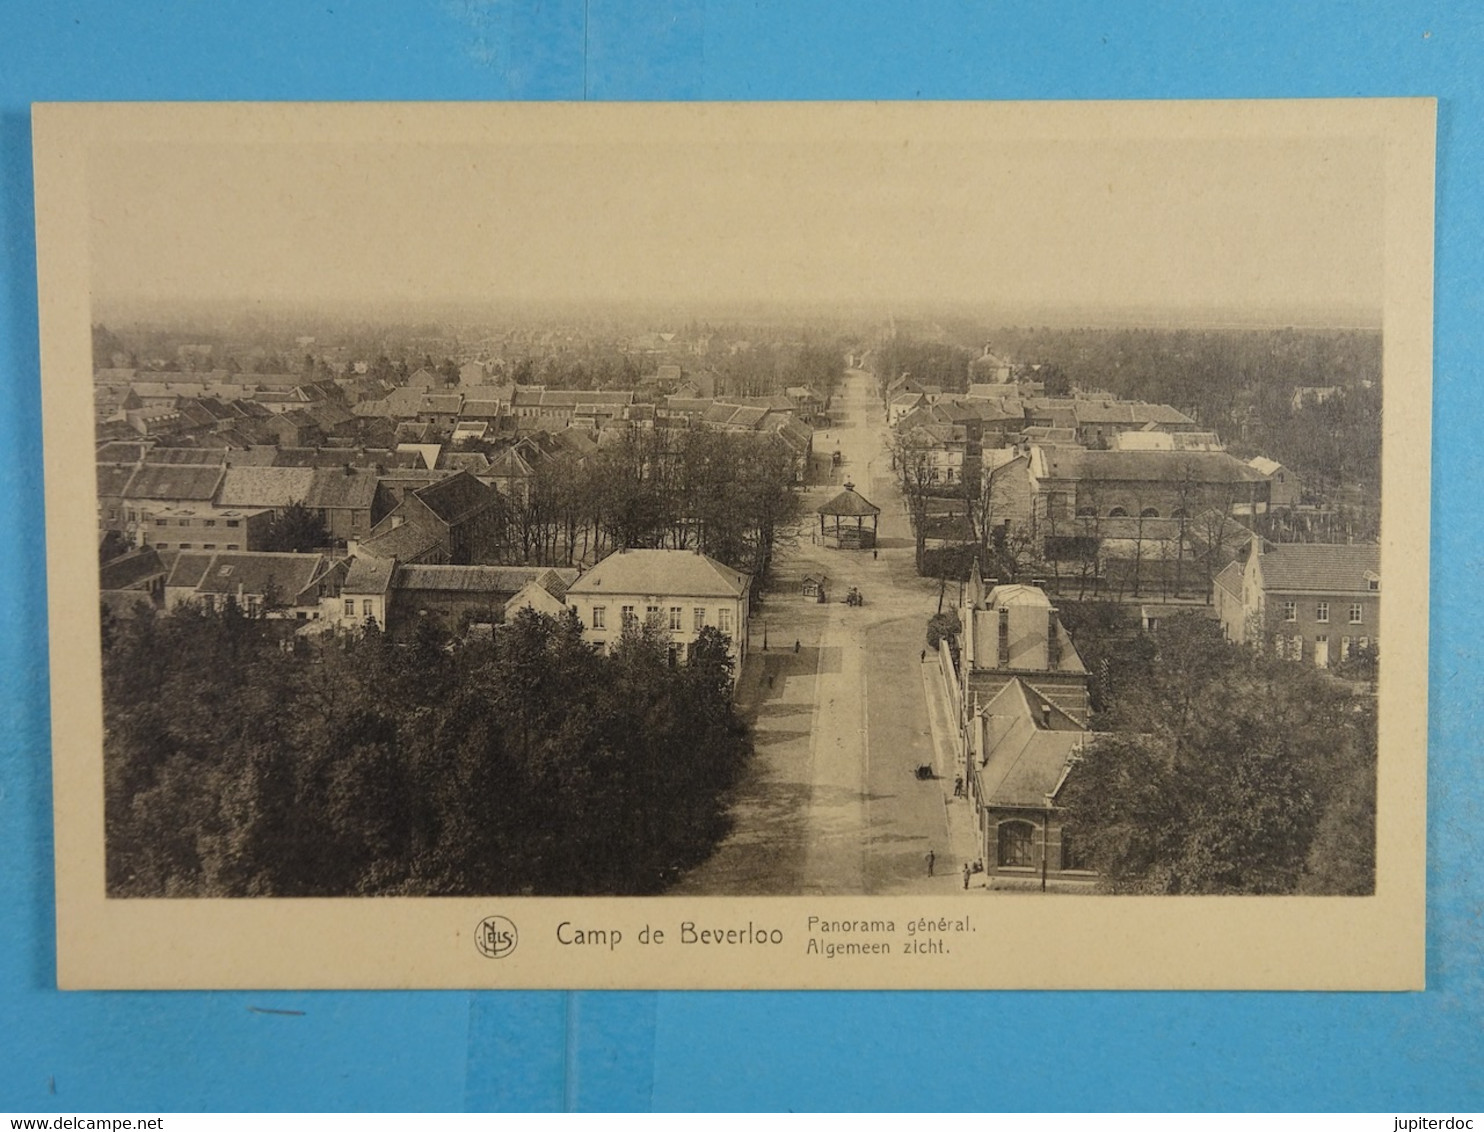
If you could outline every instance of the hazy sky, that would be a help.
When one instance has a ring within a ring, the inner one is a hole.
[[[490,145],[213,143],[102,145],[89,155],[94,294],[104,300],[251,298],[357,301],[478,298],[919,302],[1380,309],[1383,296],[1381,163],[1379,146],[1363,139],[1172,141],[873,141],[816,139],[566,142],[556,138]]]

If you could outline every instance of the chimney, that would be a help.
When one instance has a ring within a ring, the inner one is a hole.
[[[1047,671],[1055,671],[1059,669],[1061,657],[1061,645],[1058,632],[1057,610],[1051,607],[1048,611],[1047,620]]]
[[[1001,607],[998,612],[998,667],[1004,668],[1009,666],[1010,660],[1009,633],[1009,608]]]
[[[1041,708],[1041,725],[1043,729],[1050,729],[1051,721],[1051,705],[1042,703]]]

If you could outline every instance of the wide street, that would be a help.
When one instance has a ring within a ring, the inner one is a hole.
[[[910,527],[892,471],[883,411],[871,374],[850,370],[831,407],[837,424],[815,432],[816,454],[842,453],[833,482],[808,490],[798,545],[780,556],[774,587],[755,611],[749,659],[742,673],[738,699],[755,728],[756,757],[733,803],[734,830],[709,860],[680,879],[673,892],[703,894],[855,894],[953,890],[962,887],[962,864],[976,852],[967,802],[953,798],[955,725],[941,691],[933,654],[921,661],[927,618],[938,609],[938,585],[916,576]],[[815,508],[838,493],[846,480],[881,509],[879,552],[830,550],[814,540],[819,528]],[[799,581],[809,572],[828,575],[828,605],[799,595]],[[843,599],[851,586],[860,587],[865,606],[847,606]],[[938,777],[920,781],[913,773],[922,764],[934,765]],[[957,600],[956,588],[949,588],[944,607]],[[928,851],[935,855],[933,877],[928,877]]]

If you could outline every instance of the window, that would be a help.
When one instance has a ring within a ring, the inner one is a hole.
[[[216,544],[204,543],[202,547],[203,550],[216,550]]]
[[[998,828],[998,866],[1012,868],[1031,867],[1033,863],[1033,849],[1034,828],[1029,822],[1019,821],[1008,821],[1000,824]]]
[[[1344,661],[1350,658],[1352,650],[1352,638],[1349,636],[1343,636],[1341,640],[1340,659]]]
[[[225,549],[229,551],[236,551],[241,549],[240,544],[227,544]]]
[[[669,611],[669,629],[672,631],[681,631],[683,628],[683,607],[671,607]]]
[[[168,527],[168,521],[163,519],[154,519],[154,525],[159,528]]]
[[[591,612],[591,628],[598,630],[606,629],[606,606],[593,606]]]
[[[233,574],[235,567],[231,564],[219,566],[218,575],[221,577],[227,577]]]
[[[1349,623],[1353,625],[1363,623],[1363,610],[1360,603],[1351,603],[1349,611]]]
[[[1073,833],[1064,826],[1061,831],[1061,867],[1063,871],[1076,870],[1088,870],[1090,867],[1085,849]]]
[[[631,625],[636,619],[636,607],[632,605],[625,605],[621,607],[622,622],[624,626]]]
[[[1371,591],[1379,591],[1379,579],[1368,579],[1368,589]]]
[[[181,519],[177,520],[177,525],[183,527],[188,527],[191,525],[191,521],[185,517]]]
[[[646,622],[653,623],[658,619],[660,612],[660,607],[656,605],[646,605]]]
[[[1108,512],[1108,517],[1112,518],[1121,517],[1126,517],[1127,513],[1126,509],[1122,507],[1114,507]]]
[[[217,525],[216,520],[212,519],[203,519],[203,525],[207,527],[214,527]]]
[[[1299,661],[1303,661],[1304,651],[1303,647],[1304,641],[1302,635],[1295,635],[1292,639],[1292,649],[1289,658],[1290,660]]]
[[[371,599],[363,599],[362,604],[362,613],[365,618],[371,618],[373,615],[373,603]]]
[[[157,549],[170,549],[170,544],[166,542],[157,542],[153,544]]]
[[[355,603],[353,598],[348,598],[344,600],[344,615],[347,617],[354,617],[355,613]]]
[[[1316,621],[1320,623],[1328,623],[1329,619],[1329,603],[1325,602],[1319,602],[1316,606]]]
[[[1152,507],[1143,509],[1140,514],[1140,518],[1159,518],[1159,513],[1157,509]]]
[[[1283,620],[1286,622],[1292,622],[1296,621],[1296,602],[1292,601],[1283,601]]]
[[[725,608],[718,609],[717,622],[717,626],[720,631],[728,634],[731,630],[731,611]]]
[[[209,612],[214,611],[215,605],[215,596],[211,594],[206,594],[203,598],[203,603],[205,610]]]
[[[179,544],[179,548],[184,550],[192,549],[192,543],[183,542]]]
[[[706,615],[706,611],[704,607],[696,607],[693,612],[694,622],[693,621],[694,631],[698,633],[705,627]]]
[[[230,519],[225,521],[228,528],[236,528],[240,526],[240,520]]]

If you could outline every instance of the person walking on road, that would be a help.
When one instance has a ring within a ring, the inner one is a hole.
[[[931,848],[926,856],[927,870],[927,874],[930,878],[934,875],[935,857],[935,853]]]
[[[794,653],[797,655],[800,651],[801,644],[800,640],[796,639],[794,650]]]
[[[963,866],[963,886],[966,891],[968,889],[970,880],[970,868],[967,862]]]
[[[925,649],[920,652],[920,663],[925,663],[926,651]]]

